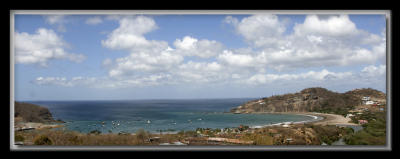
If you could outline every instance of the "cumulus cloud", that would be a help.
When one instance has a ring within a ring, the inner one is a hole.
[[[151,73],[158,72],[167,71],[178,64],[183,61],[183,57],[182,56],[170,53],[170,52],[165,51],[160,54],[155,56],[145,53],[131,53],[129,56],[121,58],[117,58],[115,61],[115,66],[109,71],[109,75],[112,77],[124,76],[133,74],[137,72],[153,72]]]
[[[96,17],[91,17],[86,20],[85,23],[91,25],[95,25],[99,24],[103,22],[102,18],[98,16],[94,16]]]
[[[165,72],[169,74],[176,75],[189,80],[189,75],[196,76],[196,73],[187,72],[189,68],[194,68],[195,63],[189,63],[181,65],[185,56],[194,56],[202,58],[210,58],[217,55],[222,52],[223,46],[219,41],[203,39],[200,40],[190,36],[186,36],[181,39],[176,39],[173,44],[175,48],[171,48],[166,41],[149,40],[143,35],[157,29],[157,25],[152,18],[143,16],[112,16],[107,19],[116,20],[119,22],[119,27],[114,30],[109,34],[107,39],[102,41],[103,46],[107,47],[114,50],[125,50],[129,52],[128,56],[119,58],[112,60],[108,59],[102,62],[107,65],[109,69],[108,73],[110,77],[119,79],[126,78],[132,78],[134,75],[136,79],[151,74]],[[215,64],[209,66],[215,66]]]
[[[175,52],[185,56],[197,56],[203,58],[207,58],[215,56],[221,52],[223,48],[223,46],[221,43],[214,40],[206,40],[208,39],[199,40],[195,38],[189,36],[185,36],[182,40],[180,39],[176,39],[174,43],[174,45],[176,48]]]
[[[246,55],[236,55],[241,53],[234,52],[231,54],[225,54],[222,59],[227,62],[226,57],[244,57],[244,59],[238,61],[246,61],[246,63],[252,63],[279,71],[290,70],[298,68],[307,68],[325,66],[346,66],[364,64],[375,64],[384,60],[386,50],[386,39],[384,34],[379,36],[357,28],[347,15],[331,16],[322,17],[315,15],[307,15],[303,23],[295,23],[292,34],[284,34],[286,27],[284,22],[274,15],[254,15],[241,20],[228,16],[225,18],[225,22],[232,24],[237,32],[256,49]],[[242,62],[235,62],[239,64]]]
[[[377,66],[372,65],[365,67],[364,67],[361,72],[364,77],[375,77],[377,76],[384,77],[385,74],[386,76],[386,65],[381,65]]]
[[[138,87],[147,86],[196,83],[217,84],[215,83],[249,85],[275,85],[275,83],[307,83],[311,85],[315,83],[329,85],[342,83],[348,81],[365,81],[370,83],[379,83],[385,72],[385,63],[379,65],[379,59],[384,59],[386,50],[386,38],[383,34],[379,36],[357,28],[347,15],[326,16],[324,17],[313,15],[306,16],[304,22],[295,24],[292,30],[287,30],[287,23],[279,19],[277,15],[261,14],[238,19],[230,16],[225,18],[224,22],[232,25],[236,33],[247,42],[249,47],[233,49],[227,48],[220,42],[214,40],[200,39],[190,36],[179,37],[169,46],[168,42],[159,40],[148,40],[145,35],[158,29],[156,22],[151,17],[141,16],[109,16],[104,19],[118,21],[119,26],[107,34],[107,38],[101,41],[102,46],[114,50],[126,50],[127,55],[114,59],[109,58],[102,60],[102,66],[108,70],[108,76],[103,78],[95,78],[85,77],[68,79],[61,77],[42,78],[36,79],[36,83],[44,85],[49,84],[68,86],[77,86],[81,83],[95,88],[89,82],[97,82],[97,87],[114,88]],[[359,72],[349,71],[339,72],[330,70],[329,66],[346,67],[355,65],[369,65]],[[300,73],[287,73],[288,69],[295,72],[297,69],[319,70]]]
[[[256,58],[251,55],[245,54],[235,54],[231,51],[227,50],[224,50],[222,54],[220,54],[217,58],[220,62],[230,66],[239,67],[252,67],[256,65],[257,65],[256,60]]]
[[[15,32],[15,55],[16,59],[15,59],[17,63],[30,64],[38,64],[42,66],[47,66],[48,61],[54,59],[66,59],[75,62],[80,62],[84,60],[85,56],[81,54],[75,54],[66,52],[65,49],[68,48],[68,44],[59,36],[52,30],[47,29],[43,28],[39,28],[34,34],[30,34],[25,32],[19,33],[21,32]]]
[[[320,18],[316,15],[308,15],[305,20],[302,24],[296,24],[293,29],[296,35],[300,36],[309,35],[314,35],[335,36],[333,37],[348,36],[353,34],[357,34],[359,30],[357,29],[355,24],[351,21],[347,15],[334,16],[330,16],[326,19]]]
[[[173,73],[173,75],[179,78],[178,82],[191,83],[199,83],[216,82],[220,82],[221,80],[228,79],[226,78],[230,76],[228,73],[224,71],[224,67],[216,62],[197,62],[189,61],[189,62],[179,65],[178,70]]]
[[[286,28],[283,22],[279,21],[278,17],[276,15],[268,14],[261,14],[259,15],[255,15],[248,17],[244,18],[239,21],[239,20],[228,15],[225,19],[225,22],[234,25],[237,33],[244,37],[246,41],[247,41],[251,44],[256,47],[276,47],[281,44],[283,39],[278,38],[285,32]]]
[[[158,52],[164,50],[168,48],[168,43],[164,41],[151,40],[147,40],[144,36],[144,34],[148,33],[158,28],[154,20],[151,18],[143,16],[126,16],[119,19],[119,27],[111,32],[106,40],[102,40],[102,46],[112,49],[133,51],[131,52],[147,50],[149,53]]]

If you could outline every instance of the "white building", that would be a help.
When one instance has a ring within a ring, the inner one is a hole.
[[[366,103],[366,105],[370,105],[374,104],[374,101],[366,101],[365,105]]]
[[[352,114],[348,114],[347,113],[346,118],[349,118],[354,116],[356,116]]]
[[[361,99],[364,101],[369,101],[370,99],[370,97],[369,96],[365,96]]]

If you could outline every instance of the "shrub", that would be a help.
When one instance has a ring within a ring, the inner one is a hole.
[[[24,141],[26,139],[21,135],[15,135],[15,141]]]
[[[74,136],[68,139],[68,141],[72,143],[71,144],[75,145],[79,145],[83,143],[83,140],[81,139],[77,136]]]
[[[383,118],[379,118],[375,121],[373,120],[372,119],[370,123],[366,124],[363,125],[364,129],[353,134],[345,136],[345,140],[346,144],[351,145],[385,145],[386,143],[386,120],[382,119]]]
[[[101,134],[101,131],[97,130],[92,130],[94,131],[89,132],[89,134],[93,134],[97,135]]]
[[[39,135],[36,139],[35,137],[34,144],[37,145],[52,145],[52,140],[46,136],[42,135],[40,137]]]
[[[143,129],[139,129],[136,133],[136,136],[137,140],[142,141],[143,144],[145,140],[148,136],[147,132]]]

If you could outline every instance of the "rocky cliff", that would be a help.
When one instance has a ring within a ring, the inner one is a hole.
[[[36,122],[40,123],[53,122],[57,122],[53,119],[52,115],[48,109],[48,108],[43,107],[36,105],[28,103],[15,102],[14,109],[14,117],[17,118],[22,119],[23,122]]]
[[[386,95],[382,92],[372,89],[357,89],[343,93],[339,93],[330,91],[324,88],[315,87],[305,89],[297,93],[280,95],[250,101],[242,105],[232,109],[231,110],[232,113],[243,113],[266,112],[308,112],[324,110],[351,109],[358,105],[362,105],[362,96],[370,96],[372,100],[382,101],[380,102],[386,101]]]

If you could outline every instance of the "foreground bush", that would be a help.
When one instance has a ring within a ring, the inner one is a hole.
[[[34,140],[34,144],[37,145],[52,145],[52,140],[46,136],[42,135],[38,137]]]

